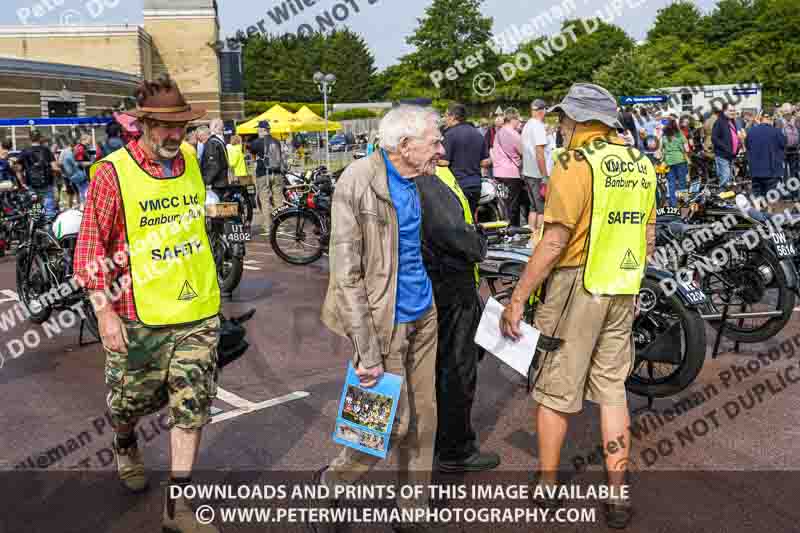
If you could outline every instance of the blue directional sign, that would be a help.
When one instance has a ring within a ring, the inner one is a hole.
[[[733,95],[750,96],[759,94],[760,90],[757,88],[734,88],[732,91]]]
[[[668,98],[666,95],[649,95],[647,96],[623,96],[619,98],[621,105],[647,104],[662,103],[667,102]]]

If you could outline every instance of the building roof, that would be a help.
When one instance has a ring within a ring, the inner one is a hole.
[[[137,84],[141,81],[139,77],[126,73],[89,67],[18,59],[14,58],[0,57],[0,74],[7,75],[57,76],[63,78],[83,79],[93,81],[102,81],[121,82],[133,84]]]
[[[187,9],[193,9],[216,8],[216,0],[144,0],[144,10],[159,9],[168,9],[172,10]]]

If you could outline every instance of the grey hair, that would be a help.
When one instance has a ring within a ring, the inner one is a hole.
[[[200,126],[195,130],[198,136],[199,135],[208,135],[210,134],[210,130],[208,126]]]
[[[412,105],[401,105],[390,110],[382,119],[379,125],[380,147],[390,152],[396,152],[403,139],[421,137],[431,125],[436,126],[440,117],[438,113],[431,109]]]
[[[222,134],[224,131],[224,122],[220,119],[213,119],[210,123],[209,127],[210,131],[216,134]]]

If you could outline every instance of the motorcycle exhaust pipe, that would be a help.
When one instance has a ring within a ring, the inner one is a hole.
[[[782,316],[784,312],[776,310],[777,311],[770,311],[742,313],[729,313],[726,318],[728,319],[741,318],[765,318],[769,317]],[[718,320],[722,319],[722,313],[716,313],[714,314],[700,314],[701,318],[708,320]]]

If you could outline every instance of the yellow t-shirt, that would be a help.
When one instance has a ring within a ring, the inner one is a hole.
[[[591,167],[587,161],[571,157],[566,163],[556,162],[549,180],[544,212],[544,223],[558,223],[571,230],[571,236],[566,249],[558,263],[556,268],[580,266],[586,264],[586,253],[582,254],[589,230],[591,217],[592,179]],[[578,124],[569,149],[576,148],[599,137],[609,137],[611,131],[607,126],[597,123]],[[655,224],[656,214],[654,207],[648,220],[648,224]],[[615,143],[623,144],[622,139],[616,139]]]

